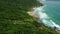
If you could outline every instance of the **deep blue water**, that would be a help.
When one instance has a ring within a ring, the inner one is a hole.
[[[45,11],[44,11],[50,18],[52,20],[57,24],[60,25],[60,1],[47,1],[43,4],[46,5],[44,8]]]

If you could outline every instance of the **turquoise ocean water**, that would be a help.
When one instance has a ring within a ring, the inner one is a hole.
[[[60,1],[47,1],[43,4],[45,5],[44,10],[44,12],[48,15],[50,19],[54,21],[56,24],[60,25]]]

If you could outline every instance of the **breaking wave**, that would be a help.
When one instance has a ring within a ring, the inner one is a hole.
[[[49,16],[43,11],[46,11],[42,9],[46,6],[42,6],[33,8],[34,10],[34,14],[35,12],[36,17],[38,17],[40,21],[42,21],[43,24],[48,27],[55,28],[53,27],[60,28],[60,26],[57,24],[52,20],[51,20]]]

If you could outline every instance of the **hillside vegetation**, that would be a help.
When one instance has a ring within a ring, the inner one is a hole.
[[[0,34],[57,34],[54,30],[50,29],[39,23],[35,21],[34,20],[32,17],[27,14],[27,10],[28,12],[32,7],[41,6],[43,5],[35,0],[0,0]]]

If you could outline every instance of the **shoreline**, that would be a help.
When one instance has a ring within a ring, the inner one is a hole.
[[[34,20],[38,22],[38,21],[42,21],[38,19],[34,13],[34,11],[28,11],[27,13],[34,18]],[[56,31],[56,32],[60,34],[60,28],[59,28],[55,26],[56,27],[51,28],[52,29]],[[47,27],[49,28],[50,27],[46,26]],[[43,22],[42,24],[44,25]]]

